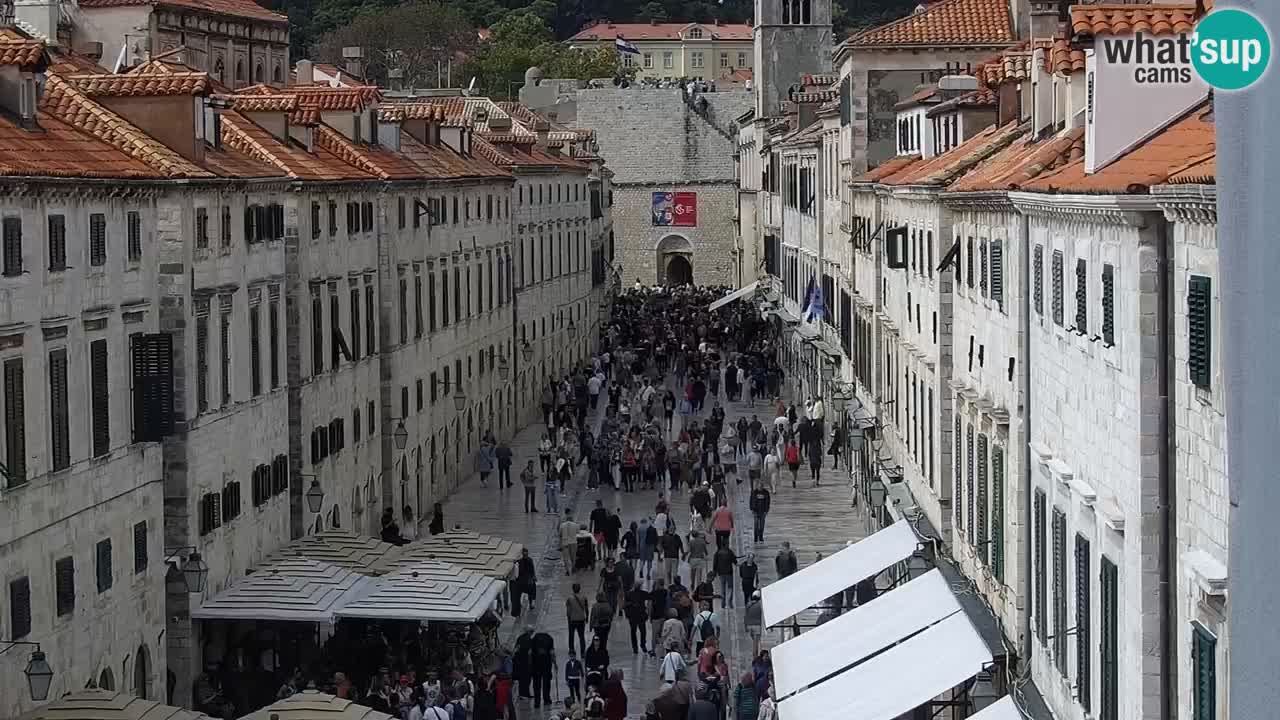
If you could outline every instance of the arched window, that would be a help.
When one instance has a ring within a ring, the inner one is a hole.
[[[261,63],[256,63],[254,71],[254,82],[259,83],[263,82],[264,78],[264,72],[263,67]]]
[[[225,68],[223,59],[219,58],[215,60],[214,70],[213,74],[221,84],[226,82],[225,74]]]
[[[791,15],[792,15],[791,8],[792,0],[782,0],[782,24],[789,24],[792,22]]]
[[[144,645],[139,647],[134,660],[133,683],[133,693],[140,698],[147,699],[150,694],[151,671],[148,648]]]
[[[281,66],[277,63],[274,67],[272,73],[272,82],[276,84],[283,84],[283,79],[282,70]]]
[[[801,17],[799,21],[802,24],[809,24],[810,22],[811,0],[799,0],[801,11]]]
[[[98,685],[100,689],[114,691],[115,689],[114,677],[111,668],[104,668],[100,675]]]
[[[242,60],[237,60],[235,68],[235,82],[238,84],[243,84],[246,80],[244,65]]]

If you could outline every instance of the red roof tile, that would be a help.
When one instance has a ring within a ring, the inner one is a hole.
[[[632,41],[679,40],[681,35],[689,28],[700,27],[703,31],[705,39],[750,41],[753,37],[752,26],[744,24],[660,23],[616,23],[600,22],[583,29],[568,39],[570,43],[604,40],[613,40],[619,37]]]
[[[1194,4],[1109,4],[1079,5],[1071,7],[1071,31],[1077,35],[1120,35],[1139,32],[1151,35],[1190,33],[1196,21]]]
[[[1047,72],[1067,74],[1083,71],[1085,67],[1085,54],[1083,50],[1071,47],[1069,41],[1059,38],[1053,42],[1052,46],[1046,50],[1044,57]]]
[[[280,94],[281,95],[230,96],[229,101],[233,110],[241,112],[292,112],[298,108],[299,100],[296,95]]]
[[[1150,186],[1163,183],[1187,167],[1188,160],[1202,159],[1212,154],[1216,147],[1213,121],[1203,105],[1169,124],[1166,128],[1118,159],[1091,175],[1085,174],[1083,159],[1040,177],[1027,185],[1025,189],[1044,192],[1118,194],[1146,192]]]
[[[849,47],[862,48],[905,46],[987,46],[1007,44],[1015,41],[1009,5],[1005,0],[940,0],[906,17],[855,35],[848,40]]]
[[[109,71],[100,65],[92,58],[81,54],[60,49],[55,49],[51,51],[52,61],[47,72],[64,75],[83,74],[88,74],[92,73],[103,74]]]
[[[980,88],[959,95],[936,105],[929,109],[926,114],[930,118],[953,111],[960,108],[994,108],[998,106],[998,98],[995,90],[988,88]]]
[[[270,94],[285,93],[298,95],[300,107],[311,108],[323,111],[358,111],[381,100],[381,93],[376,86],[355,86],[334,88],[323,86],[288,86],[281,88],[275,88],[268,86],[255,86],[255,94]],[[264,87],[270,92],[263,92]]]
[[[880,182],[887,185],[947,185],[980,163],[1009,145],[1025,131],[1015,121],[1002,126],[992,125],[949,151],[911,165],[899,173],[883,178]]]
[[[46,47],[43,41],[31,38],[11,28],[0,28],[0,65],[9,66],[36,66],[46,59]]]
[[[110,178],[128,179],[159,178],[164,176],[145,163],[105,142],[85,133],[49,114],[41,112],[36,117],[42,132],[36,133],[21,129],[9,117],[0,115],[0,176]]]
[[[426,177],[434,179],[495,178],[509,178],[511,174],[492,163],[480,157],[463,157],[446,146],[432,147],[419,142],[406,132],[401,134],[400,152],[420,169]]]
[[[67,76],[67,80],[90,97],[100,97],[198,95],[207,92],[210,88],[208,75],[202,72],[166,73],[145,73],[131,72],[126,74],[87,74]]]
[[[1216,184],[1216,148],[1213,154],[1196,159],[1171,175],[1168,179],[1168,184]]]
[[[405,120],[428,120],[441,121],[445,118],[444,108],[438,104],[418,102],[384,104],[379,107],[379,120],[385,122],[397,122]]]
[[[303,126],[317,126],[321,123],[320,112],[313,108],[301,108],[290,113],[288,119],[288,123],[292,125]]]
[[[254,20],[276,24],[287,24],[287,17],[266,9],[251,0],[79,0],[79,7],[88,9],[129,6],[142,6],[147,5],[164,6],[197,11],[217,15]]]
[[[919,88],[910,96],[894,105],[894,110],[899,110],[908,109],[919,105],[940,102],[942,98],[940,97],[941,91],[936,84],[932,84]]]
[[[1003,150],[992,156],[947,189],[952,192],[971,192],[1016,190],[1040,175],[1083,157],[1084,149],[1084,128],[1075,128],[1046,140],[1034,141],[1030,135],[1025,135]]]
[[[315,145],[333,154],[346,163],[364,172],[384,180],[407,180],[420,179],[422,175],[420,169],[403,156],[380,146],[373,146],[355,143],[334,129],[322,124],[315,129]]]
[[[296,179],[322,181],[347,180],[373,180],[374,176],[346,163],[317,143],[311,153],[291,143],[283,142],[261,127],[249,120],[233,113],[223,114],[222,131],[223,145],[251,157],[258,162],[276,169],[277,173]]]
[[[895,156],[884,162],[860,176],[853,179],[854,183],[874,183],[900,172],[908,168],[921,160],[920,155]]]

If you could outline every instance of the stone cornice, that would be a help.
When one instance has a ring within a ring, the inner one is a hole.
[[[941,197],[943,204],[951,208],[970,210],[982,210],[1004,212],[1015,211],[1015,206],[1010,200],[1008,192],[1002,191],[983,191],[974,192],[944,193]]]
[[[1078,195],[1013,192],[1008,194],[1009,200],[1018,211],[1024,214],[1069,220],[1087,220],[1140,227],[1146,225],[1144,214],[1160,210],[1155,201],[1150,195]]]
[[[1152,196],[1163,211],[1168,221],[1192,224],[1216,224],[1218,220],[1217,205],[1217,189],[1215,185],[1197,184],[1169,185],[1157,186],[1152,189]]]

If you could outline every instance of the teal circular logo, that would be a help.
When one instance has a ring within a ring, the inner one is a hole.
[[[1260,20],[1248,12],[1238,9],[1223,9],[1212,12],[1198,22],[1191,37],[1193,65],[1200,77],[1209,85],[1217,89],[1230,91],[1248,88],[1263,75],[1268,65],[1271,51],[1269,34]]]

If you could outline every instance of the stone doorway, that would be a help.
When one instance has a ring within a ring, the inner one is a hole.
[[[666,283],[668,286],[687,285],[692,284],[693,280],[692,274],[693,270],[688,258],[682,255],[670,255],[666,269]]]
[[[671,234],[663,238],[656,247],[657,284],[669,286],[692,284],[693,280],[692,259],[693,255],[693,245],[684,235]]]

